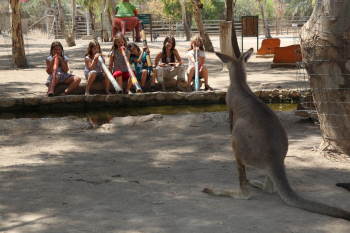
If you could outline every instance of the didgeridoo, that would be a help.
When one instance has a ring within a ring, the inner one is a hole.
[[[143,46],[147,48],[148,48],[146,36],[144,29],[144,26],[142,22],[141,25],[141,30],[140,32],[143,43]],[[146,59],[147,65],[148,67],[152,67],[152,64],[151,59],[149,54],[147,53]]]
[[[99,63],[100,63],[103,70],[109,80],[112,84],[112,85],[114,88],[116,92],[117,93],[121,93],[122,91],[121,87],[119,85],[116,81],[114,77],[113,76],[110,71],[105,64],[102,57],[100,55],[98,58]]]
[[[51,83],[50,81],[48,92],[48,96],[52,96],[54,95],[54,91],[57,80],[56,81],[57,77],[57,72],[59,65],[59,58],[60,57],[56,56],[54,58],[53,68],[52,75]]]
[[[130,75],[132,83],[135,87],[136,88],[136,92],[138,93],[142,92],[142,90],[134,73],[127,58],[125,51],[125,48],[123,47],[122,46],[121,51],[123,56],[128,69],[128,71]]]

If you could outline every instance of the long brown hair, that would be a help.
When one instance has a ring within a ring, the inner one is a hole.
[[[102,53],[101,50],[101,48],[99,42],[96,40],[94,40],[90,42],[88,46],[87,50],[85,54],[85,56],[90,56],[88,57],[93,58],[92,50],[94,47],[98,47],[98,53]]]
[[[188,50],[189,52],[189,50],[193,50],[193,43],[195,42],[199,42],[199,50],[205,51],[204,50],[204,45],[202,37],[199,35],[195,35],[197,36],[192,37],[190,47]]]
[[[111,51],[113,52],[118,49],[119,49],[118,45],[118,41],[121,40],[125,41],[124,42],[124,46],[126,47],[127,46],[127,42],[125,38],[121,33],[117,33],[113,40],[113,43]]]
[[[167,36],[164,40],[163,44],[162,53],[162,62],[165,63],[166,63],[166,43],[170,40],[172,42],[171,55],[171,62],[175,62],[175,58],[174,51],[176,43],[175,38],[172,36]]]
[[[53,51],[56,46],[59,46],[60,47],[62,51],[61,56],[64,57],[64,50],[62,45],[59,41],[56,41],[52,42],[50,50],[50,55],[53,56],[54,56]]]

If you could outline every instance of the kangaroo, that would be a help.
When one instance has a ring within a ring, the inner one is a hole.
[[[295,193],[289,184],[285,171],[284,160],[288,150],[288,140],[286,132],[275,113],[266,105],[260,100],[256,96],[249,87],[246,80],[245,64],[253,52],[252,47],[237,59],[220,53],[215,54],[228,66],[230,79],[230,85],[227,92],[226,100],[229,110],[230,127],[232,135],[232,147],[236,160],[239,177],[240,190],[235,196],[231,193],[226,192],[222,193],[217,193],[210,189],[206,188],[202,191],[209,194],[219,196],[225,196],[229,195],[238,198],[249,198],[249,184],[260,187],[272,193],[274,185],[280,197],[287,205],[292,206],[312,212],[339,218],[350,220],[350,212],[337,208],[305,199]],[[262,169],[266,174],[266,179],[264,184],[253,184],[248,181],[245,170],[246,166]]]

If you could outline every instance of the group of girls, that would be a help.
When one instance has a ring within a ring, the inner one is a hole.
[[[194,65],[196,60],[198,61],[199,75],[205,85],[205,90],[213,90],[208,84],[208,71],[205,65],[205,56],[202,39],[198,36],[193,38],[187,55],[188,61],[188,67],[186,72],[182,60],[175,46],[175,38],[171,36],[166,37],[163,43],[162,51],[157,54],[155,59],[154,66],[151,65],[149,60],[150,54],[148,47],[141,48],[135,43],[127,43],[123,35],[117,34],[113,40],[113,44],[109,56],[109,69],[124,93],[130,94],[133,84],[128,63],[133,65],[133,72],[141,86],[141,90],[145,88],[148,81],[150,82],[150,89],[154,90],[157,81],[165,91],[165,83],[172,82],[179,86],[182,82],[182,87],[185,85],[186,90],[192,90],[195,69]],[[61,82],[68,85],[63,94],[69,94],[80,85],[81,78],[69,73],[68,58],[64,55],[64,51],[61,43],[56,41],[51,44],[50,55],[46,60],[47,69],[46,70],[49,75],[46,84],[48,87],[48,96],[54,95],[55,86]],[[89,95],[93,83],[97,80],[103,83],[106,94],[110,94],[110,83],[102,68],[99,58],[100,56],[104,62],[100,45],[97,41],[91,41],[88,46],[85,56],[85,66],[84,73],[87,83],[85,91],[85,95]],[[55,68],[55,58],[58,58],[58,67]],[[187,83],[185,78],[187,74]]]

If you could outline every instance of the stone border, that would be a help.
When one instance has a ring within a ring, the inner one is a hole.
[[[8,98],[0,98],[0,112],[31,112],[35,111],[46,112],[51,112],[84,111],[92,109],[100,109],[136,106],[150,106],[173,105],[185,105],[208,104],[225,104],[226,91],[200,91],[198,92],[156,92],[135,94],[95,95],[86,96],[82,95],[76,95],[48,97]],[[294,90],[274,89],[276,90],[268,90],[256,91],[255,94],[266,103],[298,103],[305,94]]]

